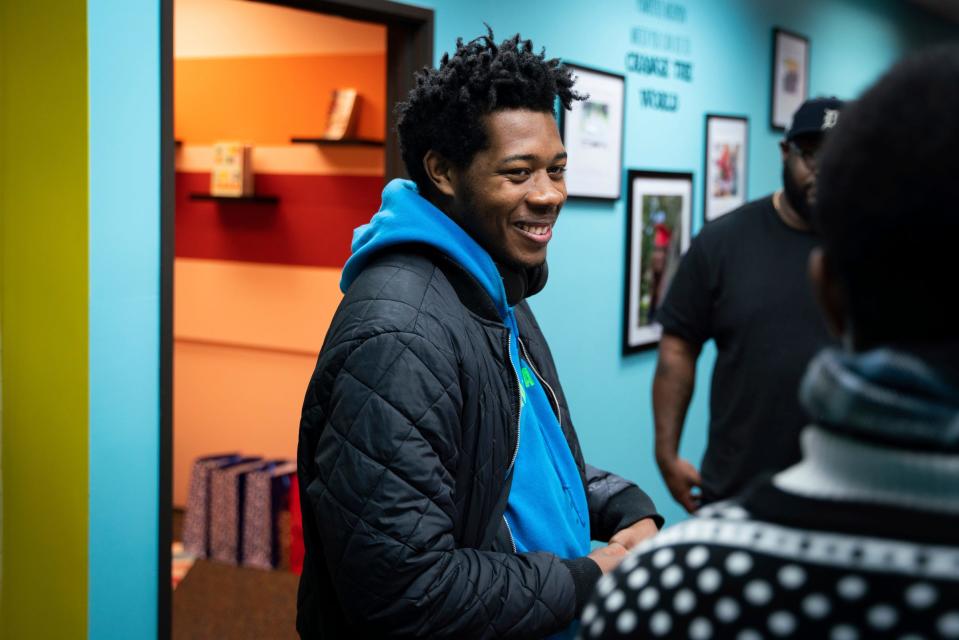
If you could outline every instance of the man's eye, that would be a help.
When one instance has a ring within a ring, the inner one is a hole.
[[[549,169],[549,173],[553,175],[561,175],[566,174],[567,168],[564,164],[560,166],[556,166]]]
[[[524,178],[530,176],[530,170],[525,168],[515,168],[506,170],[505,174],[512,178]]]

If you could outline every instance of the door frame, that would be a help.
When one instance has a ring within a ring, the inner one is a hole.
[[[171,585],[173,425],[173,284],[175,215],[174,182],[175,178],[173,104],[173,0],[160,0],[161,22],[160,46],[161,118],[161,176],[160,361],[159,523],[157,629],[157,639],[166,640],[172,636],[172,589]],[[389,107],[404,98],[415,85],[414,73],[425,66],[432,66],[433,58],[435,14],[433,10],[385,0],[255,0],[264,3],[385,25],[387,29],[386,80],[386,99]],[[396,134],[396,117],[392,109],[388,107],[385,142],[385,178],[407,177]]]
[[[351,19],[382,24],[387,27],[387,81],[386,104],[390,106],[405,98],[415,86],[414,73],[424,67],[433,65],[434,31],[434,10],[383,0],[256,0],[264,3],[293,8]],[[387,180],[398,177],[407,177],[400,153],[398,138],[392,134],[396,129],[396,117],[392,109],[388,107],[385,143],[385,175]]]

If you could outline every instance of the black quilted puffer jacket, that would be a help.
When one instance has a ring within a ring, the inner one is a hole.
[[[515,553],[503,518],[510,487],[510,469],[518,444],[519,386],[508,356],[509,335],[487,293],[465,270],[439,253],[407,247],[373,259],[352,284],[333,319],[306,395],[300,431],[298,461],[306,554],[298,599],[297,629],[303,638],[447,637],[452,638],[543,637],[569,626],[600,575],[597,564],[586,558],[562,560],[549,553]],[[529,307],[524,301],[515,307],[524,354],[554,393],[557,413],[587,490],[592,538],[604,541],[620,529],[648,516],[663,524],[647,494],[621,478],[585,465],[550,351]]]

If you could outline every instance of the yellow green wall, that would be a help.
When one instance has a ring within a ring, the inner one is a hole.
[[[2,592],[0,596],[0,638],[86,638],[87,600],[88,391],[87,380],[87,80],[86,3],[82,0],[4,0],[0,5],[0,340],[2,367]]]

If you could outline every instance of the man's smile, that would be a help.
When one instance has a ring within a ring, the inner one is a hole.
[[[513,225],[523,236],[534,242],[545,244],[548,243],[552,236],[552,228],[554,223],[540,223],[518,222]]]

